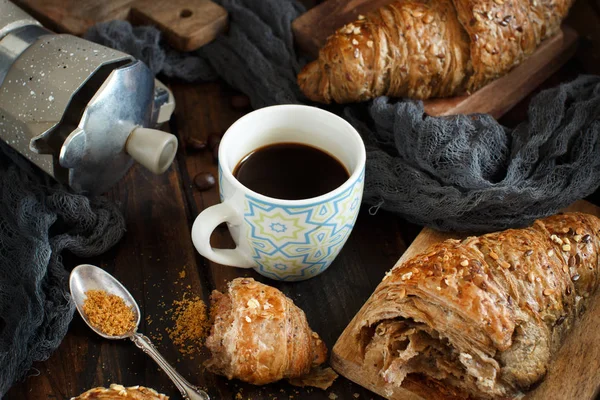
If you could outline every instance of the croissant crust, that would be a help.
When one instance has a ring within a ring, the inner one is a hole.
[[[589,297],[598,287],[600,276],[598,262],[600,220],[590,214],[569,213],[538,220],[530,228],[509,230],[461,240],[448,240],[433,246],[423,253],[397,266],[388,273],[356,318],[353,338],[362,355],[364,372],[376,377],[384,387],[400,386],[408,374],[415,374],[474,398],[517,397],[544,377],[550,360],[560,346],[566,334],[584,310]]]
[[[400,0],[384,6],[362,18],[337,30],[320,50],[318,59],[305,67],[298,76],[298,85],[310,100],[325,103],[344,103],[362,101],[382,95],[420,99],[451,96],[474,91],[508,72],[536,50],[541,41],[557,32],[573,0]]]
[[[111,384],[109,388],[98,387],[91,389],[77,397],[70,399],[73,400],[148,400],[169,400],[168,396],[159,393],[152,389],[139,386],[127,387],[117,384]]]
[[[215,322],[205,344],[211,352],[211,357],[205,364],[208,370],[225,376],[230,379],[235,378],[257,385],[267,384],[286,378],[297,378],[308,374],[312,368],[321,364],[326,360],[327,350],[323,341],[309,328],[304,312],[280,291],[272,287],[257,282],[250,278],[238,278],[229,283],[225,293],[214,291],[211,297],[211,315]]]

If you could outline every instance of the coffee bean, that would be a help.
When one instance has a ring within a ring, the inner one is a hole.
[[[201,191],[205,191],[215,186],[216,180],[213,174],[209,172],[201,172],[194,177],[193,181],[196,187]]]
[[[241,94],[239,95],[235,95],[231,97],[231,105],[233,109],[238,110],[244,110],[250,108],[250,101],[248,97],[245,95]]]
[[[220,142],[221,139],[219,135],[217,134],[210,134],[208,137],[208,147],[212,150],[216,147],[217,147]]]
[[[207,147],[207,143],[204,141],[194,138],[189,138],[187,141],[186,146],[188,150],[198,151],[203,150]]]

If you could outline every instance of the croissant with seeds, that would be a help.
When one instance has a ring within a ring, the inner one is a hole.
[[[556,34],[573,0],[400,0],[385,6],[336,31],[321,49],[317,60],[307,65],[298,76],[299,87],[309,99],[323,103],[343,103],[363,101],[382,95],[420,99],[451,96],[474,91],[511,70],[534,52],[542,40]]]
[[[590,214],[566,213],[538,220],[529,228],[513,229],[460,240],[449,240],[433,245],[422,253],[399,264],[388,273],[348,328],[352,339],[346,346],[354,345],[361,355],[360,369],[366,380],[390,393],[403,390],[418,391],[424,399],[521,399],[525,393],[543,380],[550,364],[573,326],[581,319],[600,283],[600,219]]]

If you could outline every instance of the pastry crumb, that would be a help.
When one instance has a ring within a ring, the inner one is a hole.
[[[287,379],[289,383],[295,386],[304,387],[315,387],[320,389],[325,390],[329,389],[332,385],[334,381],[338,378],[338,374],[330,367],[314,367],[308,374],[300,377]]]
[[[253,298],[252,298],[247,302],[247,306],[252,309],[255,309],[260,307],[260,304],[257,299]]]

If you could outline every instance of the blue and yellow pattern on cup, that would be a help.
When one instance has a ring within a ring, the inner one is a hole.
[[[222,138],[218,155],[220,203],[207,207],[196,217],[191,230],[192,241],[200,254],[216,264],[241,268],[252,268],[262,275],[276,280],[297,281],[308,279],[319,274],[329,267],[344,245],[355,223],[359,211],[364,183],[366,152],[364,144],[358,132],[348,122],[336,115],[318,108],[301,105],[278,105],[255,110],[234,123]],[[252,191],[237,181],[233,173],[240,160],[257,149],[275,143],[300,143],[323,150],[339,160],[349,172],[349,179],[334,190],[312,199],[290,200],[271,198]],[[231,236],[236,244],[235,248],[216,248],[211,245],[211,234],[221,223],[226,223]]]
[[[360,205],[364,180],[364,170],[353,185],[334,197],[308,205],[298,206],[284,206],[257,199],[247,193],[244,217],[245,231],[258,272],[274,279],[292,281],[308,279],[324,271],[336,257],[345,243],[355,223]]]

